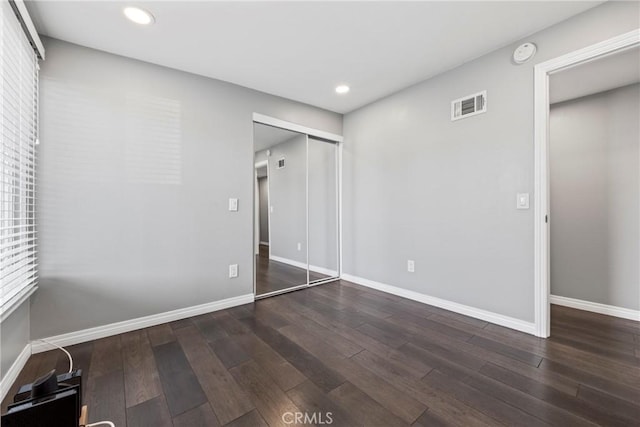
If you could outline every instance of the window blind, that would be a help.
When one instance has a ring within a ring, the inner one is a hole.
[[[27,296],[35,290],[37,282],[37,259],[35,201],[36,179],[35,169],[38,120],[38,58],[10,2],[2,0],[0,4],[0,190],[0,313],[3,317]]]

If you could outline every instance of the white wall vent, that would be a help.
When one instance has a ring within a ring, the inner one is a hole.
[[[487,112],[487,91],[483,91],[470,95],[452,101],[451,106],[451,120],[453,121]]]
[[[277,161],[277,169],[283,169],[285,166],[285,158],[282,158]]]

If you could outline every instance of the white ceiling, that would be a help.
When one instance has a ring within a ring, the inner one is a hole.
[[[640,82],[640,48],[633,48],[622,52],[614,54],[553,74],[550,78],[550,100],[552,104],[593,94]]]
[[[468,61],[577,14],[602,2],[569,1],[425,2],[340,2],[330,1],[308,2],[224,2],[158,1],[154,2],[82,1],[28,1],[27,6],[38,31],[42,34],[81,45],[226,81],[342,113],[347,112]],[[125,5],[136,5],[151,11],[157,20],[153,26],[141,27],[126,20],[121,12]],[[341,82],[352,86],[348,95],[337,95],[333,89]]]

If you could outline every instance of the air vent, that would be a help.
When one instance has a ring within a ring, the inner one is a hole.
[[[451,106],[451,120],[453,121],[486,112],[486,90],[478,93],[466,96],[462,98],[452,101]]]
[[[281,169],[285,167],[285,158],[282,158],[278,160],[277,165],[277,169]]]

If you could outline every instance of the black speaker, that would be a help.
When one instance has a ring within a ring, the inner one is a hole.
[[[77,385],[79,388],[79,395],[82,396],[82,370],[78,369],[68,373],[61,374],[57,376],[58,390]],[[30,384],[22,385],[14,396],[14,404],[31,398],[32,394],[33,385],[31,382]]]
[[[78,418],[80,399],[78,393],[78,387],[75,386],[67,390],[56,392],[48,396],[35,399],[31,399],[12,405],[6,414],[2,416],[1,423],[1,427],[79,427],[79,416]]]
[[[45,375],[39,378],[33,383],[22,386],[14,397],[14,402],[8,406],[8,412],[1,417],[1,427],[78,427],[82,404],[81,377],[81,370],[74,371],[56,376],[54,369]]]

